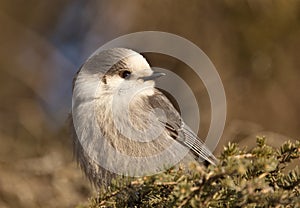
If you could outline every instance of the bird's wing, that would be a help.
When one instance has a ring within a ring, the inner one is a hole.
[[[170,136],[177,141],[183,145],[189,148],[192,152],[199,160],[204,159],[212,164],[216,164],[217,160],[208,148],[207,148],[202,140],[183,122],[181,117],[177,111],[167,97],[163,93],[156,89],[154,95],[148,96],[149,105],[153,108],[161,109],[165,112],[166,119],[162,120],[161,121]]]

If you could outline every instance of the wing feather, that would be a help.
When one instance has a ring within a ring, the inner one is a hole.
[[[216,164],[217,160],[215,157],[200,138],[183,122],[181,117],[177,111],[167,97],[163,93],[156,89],[154,95],[148,96],[149,102],[152,108],[156,108],[164,110],[166,116],[166,120],[160,120],[163,125],[164,125],[166,130],[171,137],[183,145],[189,148],[194,155],[200,160],[205,160],[212,164]]]

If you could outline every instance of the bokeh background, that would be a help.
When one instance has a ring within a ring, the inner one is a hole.
[[[294,0],[263,1],[259,0],[237,1],[232,0],[216,1],[193,0],[185,1],[174,0],[148,1],[144,0],[118,1],[55,0],[51,1],[39,0],[15,0],[13,1],[0,1],[0,189],[0,207],[71,207],[84,202],[95,192],[80,171],[73,159],[71,141],[66,126],[66,121],[71,108],[72,77],[87,57],[100,46],[108,41],[125,34],[138,31],[155,30],[173,33],[192,41],[206,53],[218,70],[226,91],[228,110],[224,134],[215,152],[217,154],[228,141],[239,142],[241,146],[254,146],[256,135],[266,135],[270,144],[277,146],[287,139],[299,139],[300,131],[300,55],[300,1]],[[204,138],[209,126],[210,116],[210,103],[202,83],[192,75],[184,64],[170,57],[154,54],[145,54],[151,64],[173,70],[186,80],[193,89],[201,108],[201,121],[199,135]]]

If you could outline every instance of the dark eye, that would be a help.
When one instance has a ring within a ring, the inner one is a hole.
[[[120,77],[126,79],[130,77],[131,73],[130,71],[126,70],[125,71],[121,71],[119,74]]]

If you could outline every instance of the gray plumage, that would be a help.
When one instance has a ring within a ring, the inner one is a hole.
[[[98,187],[103,185],[107,187],[116,175],[115,167],[125,175],[131,176],[136,173],[143,173],[149,169],[149,174],[161,171],[175,164],[181,160],[185,163],[202,159],[214,164],[217,160],[197,136],[182,120],[179,114],[165,95],[153,86],[155,75],[145,59],[140,54],[128,49],[116,48],[103,51],[90,57],[75,76],[73,84],[73,107],[70,122],[70,127],[73,133],[72,137],[75,155],[79,164],[89,179]],[[118,155],[127,155],[121,159]],[[112,148],[117,151],[108,151]]]

